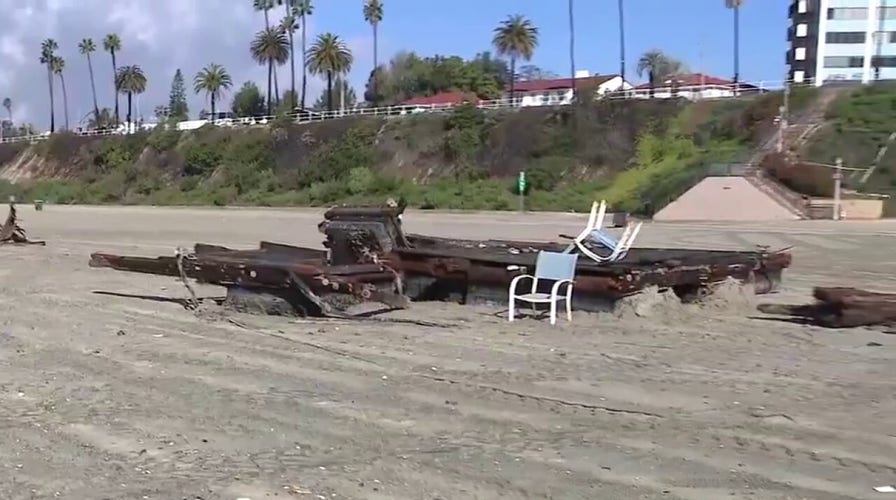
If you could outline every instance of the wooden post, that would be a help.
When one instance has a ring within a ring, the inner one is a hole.
[[[841,194],[842,169],[843,165],[843,159],[838,157],[836,160],[836,169],[833,175],[834,183],[833,220],[840,220]]]

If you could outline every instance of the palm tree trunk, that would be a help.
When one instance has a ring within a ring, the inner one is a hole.
[[[516,78],[515,67],[516,57],[511,57],[510,76],[510,97],[511,107],[515,106],[515,80]]]
[[[649,81],[649,98],[653,98],[654,97],[655,87],[655,75],[653,70],[650,70],[648,75]]]
[[[274,97],[275,106],[279,106],[280,102],[280,97],[277,72],[277,66],[274,66],[273,73]]]
[[[60,77],[61,87],[63,96],[64,106],[64,111],[65,129],[68,130],[69,128],[69,118],[67,98],[67,92],[64,77],[62,73],[58,76]]]
[[[372,85],[374,100],[374,106],[377,106],[379,101],[377,76],[378,60],[378,27],[377,23],[373,23],[373,42],[374,46],[373,55],[373,59],[374,67],[373,72]]]
[[[267,115],[270,116],[272,112],[272,87],[273,65],[273,61],[268,61],[268,68],[267,91]]]
[[[575,37],[574,14],[574,0],[568,0],[568,4],[569,40],[570,73],[571,81],[571,86],[573,94],[572,97],[575,98],[576,92],[576,78],[575,49]]]
[[[618,18],[619,26],[620,48],[620,76],[624,83],[626,75],[625,60],[625,42],[624,19],[624,12],[623,8],[624,0],[618,0]]]
[[[328,70],[327,75],[327,101],[328,111],[331,112],[333,111],[333,98],[332,91],[333,89],[332,72]]]
[[[216,101],[215,94],[211,93],[210,97],[211,103],[211,111],[213,119],[213,124],[215,119],[217,119],[216,112]]]
[[[129,91],[127,95],[127,133],[130,134],[132,130],[132,97],[133,93]]]
[[[738,93],[739,73],[739,8],[736,4],[733,10],[734,36],[734,76],[733,80],[735,85],[735,95]]]
[[[48,81],[49,85],[50,105],[50,112],[51,116],[50,125],[50,131],[51,133],[55,132],[55,121],[54,98],[54,94],[53,75],[51,67],[49,62],[47,63]]]
[[[115,51],[111,50],[111,55],[113,67],[113,77],[115,100],[115,110],[114,108],[116,125],[120,124],[119,101],[119,91],[117,79],[117,65]]]
[[[291,81],[290,111],[293,111],[296,105],[296,89],[295,68],[294,45],[294,34],[291,28],[289,34],[290,58],[290,83]]]
[[[95,120],[99,120],[99,111],[96,92],[95,81],[91,57],[89,52],[85,55],[87,56],[89,73],[91,84],[92,93],[94,108],[94,116]]]
[[[306,51],[306,16],[302,15],[301,29],[302,29],[301,41],[302,49],[302,66],[303,70],[301,100],[301,107],[304,111],[306,100],[307,76],[307,65],[305,61]]]

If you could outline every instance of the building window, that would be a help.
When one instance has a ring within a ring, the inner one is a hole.
[[[802,61],[806,59],[806,48],[802,47],[798,47],[794,49],[794,56],[795,60]]]
[[[896,67],[896,56],[874,56],[872,59],[872,66],[876,68],[887,67]]]
[[[807,36],[808,28],[807,24],[802,23],[804,24],[798,24],[796,27],[796,36],[799,37],[805,37]]]
[[[801,14],[806,13],[808,9],[807,6],[808,3],[807,0],[799,0],[798,3],[797,12]]]
[[[865,31],[828,31],[824,36],[824,43],[865,43]]]
[[[879,11],[879,19],[896,19],[896,7],[889,6],[891,7],[880,7],[878,13]]]
[[[896,43],[896,31],[881,31],[873,33],[872,39],[874,44],[887,44]]]
[[[803,83],[805,80],[805,72],[801,70],[797,70],[799,71],[795,71],[793,75],[793,79],[794,83]]]
[[[824,67],[831,68],[860,68],[863,66],[864,58],[860,56],[829,56],[824,58]]]
[[[868,17],[868,7],[848,7],[846,8],[827,8],[827,20],[866,20]]]

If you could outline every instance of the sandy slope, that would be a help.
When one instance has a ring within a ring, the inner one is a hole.
[[[197,241],[240,246],[263,239],[315,245],[317,211],[109,209],[47,207],[41,214],[22,209],[31,236],[49,239],[47,248],[1,248],[0,287],[0,498],[140,499],[331,498],[415,499],[526,498],[800,499],[883,498],[870,488],[896,482],[896,337],[865,331],[828,331],[748,318],[744,308],[707,306],[700,309],[662,306],[648,319],[577,314],[575,323],[554,328],[532,319],[509,325],[492,310],[433,304],[417,305],[397,316],[422,316],[445,325],[434,329],[398,324],[303,321],[215,314],[201,319],[171,303],[101,295],[99,291],[183,298],[185,291],[172,279],[88,269],[87,255],[94,250],[157,255]],[[796,245],[796,265],[779,300],[801,296],[815,283],[877,284],[878,288],[894,288],[896,223],[783,223],[767,230],[758,226],[654,225],[644,229],[644,244],[704,246]],[[558,232],[574,232],[581,220],[574,216],[457,215],[409,214],[406,221],[412,230],[450,235],[549,238]]]

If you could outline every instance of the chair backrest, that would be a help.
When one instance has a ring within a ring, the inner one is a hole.
[[[574,279],[578,254],[574,253],[563,253],[542,251],[538,253],[536,262],[535,277],[538,279],[556,280]]]

